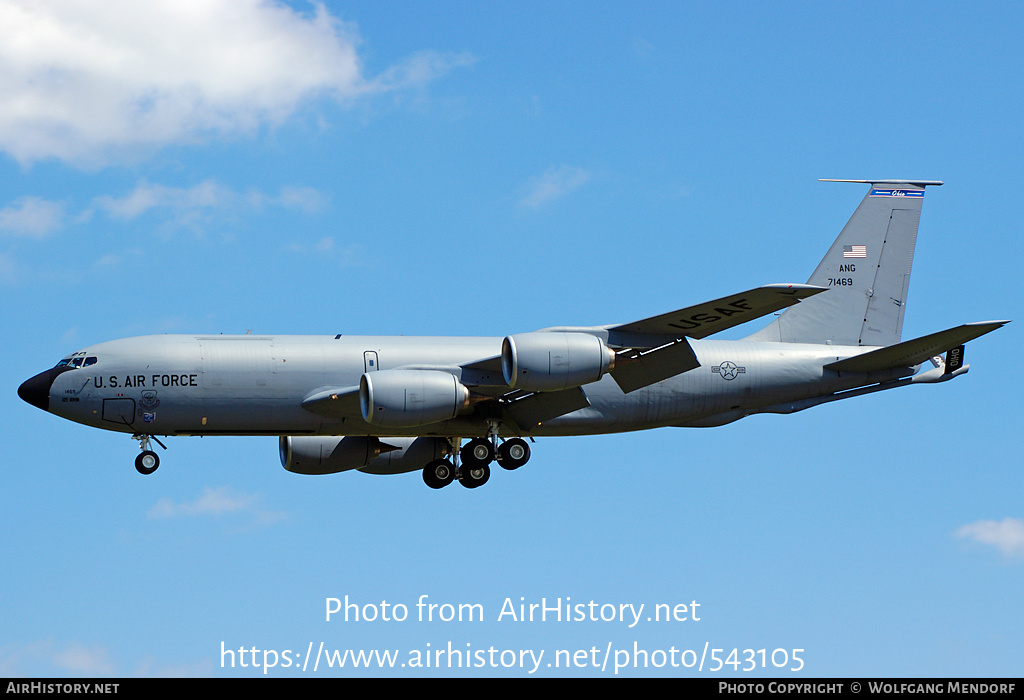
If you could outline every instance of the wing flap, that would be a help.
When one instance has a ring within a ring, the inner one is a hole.
[[[825,287],[800,284],[772,284],[682,309],[626,324],[607,328],[610,334],[621,335],[687,337],[699,339],[794,305],[801,300],[826,291]],[[634,345],[626,341],[623,345]]]
[[[580,386],[561,391],[533,393],[504,405],[504,411],[522,429],[527,432],[544,422],[577,410],[589,407],[590,403]]]
[[[611,376],[625,394],[701,366],[685,338],[673,343],[644,352],[633,350],[616,354],[616,366],[611,372]]]
[[[917,365],[1003,326],[1010,321],[989,321],[991,322],[970,323],[890,346],[878,349],[825,365],[825,369],[846,372],[873,372]]]

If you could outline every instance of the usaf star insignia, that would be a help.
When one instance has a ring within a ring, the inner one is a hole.
[[[734,363],[730,361],[725,361],[721,365],[712,367],[712,372],[719,374],[726,380],[734,380],[738,375],[746,372],[746,368],[738,366]]]

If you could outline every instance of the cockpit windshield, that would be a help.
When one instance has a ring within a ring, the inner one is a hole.
[[[64,358],[57,363],[56,367],[63,367],[78,368],[91,366],[97,362],[98,358],[94,356],[89,356],[84,352],[80,352]]]

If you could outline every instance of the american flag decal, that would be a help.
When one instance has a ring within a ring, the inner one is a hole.
[[[866,245],[843,245],[843,258],[867,258]]]

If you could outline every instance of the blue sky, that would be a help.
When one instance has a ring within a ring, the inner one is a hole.
[[[967,346],[970,375],[947,384],[882,393],[786,416],[756,416],[721,428],[538,440],[527,468],[494,474],[484,489],[429,491],[417,475],[302,477],[282,470],[273,438],[174,438],[151,478],[134,472],[134,441],[60,420],[18,400],[16,386],[70,352],[103,340],[152,333],[316,333],[498,336],[552,326],[626,322],[766,283],[805,281],[865,192],[861,185],[818,183],[817,178],[944,179],[925,199],[904,332],[907,339],[970,321],[1020,318],[1022,103],[1021,9],[1015,4],[330,2],[80,3],[60,6],[0,0],[0,286],[6,360],[3,364],[0,676],[262,675],[264,668],[221,668],[221,648],[290,651],[296,659],[312,648],[380,650],[497,649],[498,668],[395,669],[387,675],[530,675],[527,668],[501,666],[501,650],[546,651],[536,676],[612,675],[613,669],[547,667],[557,650],[683,650],[744,649],[803,649],[804,670],[678,668],[621,669],[620,675],[787,676],[1019,676],[1024,640],[1024,472],[1017,448],[1022,385],[1012,349],[1022,344],[1020,320]],[[607,604],[700,604],[698,622],[498,622],[503,602]],[[409,607],[405,622],[324,620],[327,597]],[[416,602],[480,605],[483,622],[418,622]],[[310,676],[282,660],[267,676]],[[315,675],[385,673],[320,668]]]

